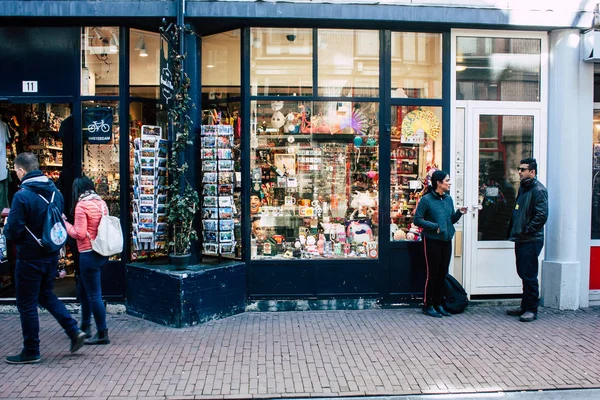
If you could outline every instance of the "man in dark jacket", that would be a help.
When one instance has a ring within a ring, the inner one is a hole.
[[[544,238],[544,226],[548,218],[548,194],[544,185],[537,180],[537,161],[533,158],[522,159],[518,170],[521,181],[515,205],[509,226],[509,240],[515,242],[515,251],[517,272],[523,283],[523,291],[521,304],[519,308],[507,310],[507,314],[513,316],[519,316],[521,322],[530,322],[536,319],[539,300],[539,292],[538,277],[539,263],[538,258],[543,246]]]
[[[40,363],[38,304],[48,310],[60,324],[71,340],[70,352],[75,352],[84,345],[85,334],[78,328],[76,320],[72,318],[64,305],[53,292],[54,280],[57,274],[59,251],[50,253],[33,237],[41,238],[43,234],[43,227],[47,211],[47,203],[40,196],[50,201],[54,192],[54,201],[61,213],[64,205],[63,197],[53,184],[39,169],[39,164],[36,156],[30,153],[21,153],[14,159],[14,169],[21,183],[20,190],[14,195],[4,231],[7,238],[15,243],[17,248],[16,271],[16,301],[20,316],[24,343],[20,354],[6,357],[5,362],[12,364]]]

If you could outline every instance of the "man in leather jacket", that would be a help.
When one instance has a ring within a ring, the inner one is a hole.
[[[548,195],[547,190],[543,184],[537,180],[537,161],[533,158],[520,160],[519,175],[521,182],[508,230],[509,234],[509,240],[515,242],[515,251],[517,272],[523,283],[523,293],[520,307],[508,310],[507,315],[519,316],[521,322],[530,322],[536,319],[539,300],[539,290],[538,279],[539,263],[538,258],[543,246],[544,238],[544,226],[548,218]]]

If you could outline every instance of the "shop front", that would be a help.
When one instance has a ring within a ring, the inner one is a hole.
[[[517,296],[521,289],[514,267],[514,246],[504,236],[519,184],[516,168],[521,158],[536,157],[541,168],[539,178],[556,194],[564,182],[553,169],[568,155],[583,163],[583,150],[548,152],[549,148],[565,150],[564,133],[548,121],[560,114],[549,110],[564,104],[549,92],[570,73],[552,67],[552,60],[561,60],[559,33],[582,28],[580,21],[560,19],[556,11],[540,12],[554,18],[552,24],[527,19],[533,11],[492,7],[481,10],[444,4],[427,7],[324,4],[207,2],[188,1],[184,20],[194,34],[186,34],[186,69],[192,81],[191,95],[198,109],[189,112],[195,124],[194,146],[189,149],[190,178],[202,196],[197,221],[203,262],[214,265],[232,260],[246,264],[246,299],[375,299],[390,302],[420,299],[425,278],[425,263],[420,232],[412,225],[414,212],[430,172],[437,168],[450,172],[455,205],[470,208],[457,227],[451,271],[473,296]],[[49,125],[52,115],[71,119],[74,129],[61,140],[65,149],[60,162],[61,142],[40,137],[22,149],[40,152],[50,175],[93,176],[112,205],[111,214],[120,216],[127,241],[124,251],[106,275],[106,293],[122,299],[125,294],[125,264],[132,261],[144,263],[167,255],[164,191],[168,122],[160,87],[161,49],[158,15],[176,19],[175,2],[160,12],[157,1],[145,1],[152,16],[141,17],[137,26],[122,22],[51,28],[2,28],[22,30],[6,57],[11,67],[2,70],[4,78],[13,75],[15,88],[0,96],[9,113],[3,120],[27,121],[28,115]],[[60,40],[49,40],[43,47],[34,45],[39,37],[49,38],[57,31],[71,42],[61,52],[65,64],[31,70],[33,63],[16,64],[24,50],[43,61]],[[590,228],[580,222],[590,214],[578,205],[576,214],[557,219],[548,235],[551,248],[545,260],[562,260],[567,249],[559,240],[560,226],[576,219],[580,232]],[[571,212],[561,197],[550,203],[554,217]],[[567,256],[581,261],[581,274],[590,276],[589,263],[578,253]],[[109,135],[99,143],[90,138],[90,130]],[[37,82],[37,92],[25,92],[27,83]],[[73,169],[65,168],[66,153],[72,158]],[[101,5],[90,18],[105,16]],[[116,7],[125,18],[132,11]],[[591,197],[582,188],[577,198]]]
[[[158,33],[115,26],[53,27],[16,26],[0,28],[2,43],[1,70],[3,82],[0,97],[1,124],[5,125],[7,150],[5,154],[8,168],[7,179],[2,182],[5,186],[2,208],[10,208],[10,200],[19,187],[12,163],[17,154],[26,151],[36,154],[40,162],[40,169],[54,182],[65,198],[65,215],[73,217],[71,189],[74,178],[84,175],[93,180],[99,195],[106,201],[110,214],[121,219],[127,240],[124,253],[112,257],[103,275],[103,292],[107,300],[121,300],[125,292],[125,262],[133,257],[146,258],[164,254],[165,245],[156,250],[154,230],[152,244],[138,245],[133,223],[133,192],[137,185],[134,163],[135,143],[140,141],[142,126],[153,126],[166,139],[166,113],[158,103],[158,84],[160,41]],[[61,253],[54,293],[64,299],[74,299],[76,295],[75,282],[78,271],[78,253],[74,241],[69,241]],[[15,253],[13,243],[7,242],[0,267],[0,300],[15,301],[14,270]],[[153,179],[159,180],[159,172],[158,150],[155,158],[153,153]],[[153,191],[153,200],[158,197]]]

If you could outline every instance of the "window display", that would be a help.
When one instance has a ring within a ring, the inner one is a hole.
[[[391,219],[390,236],[390,241],[409,241],[420,240],[419,229],[412,224],[417,202],[421,195],[429,172],[441,166],[442,139],[441,130],[441,107],[394,106],[392,110],[391,144],[390,207],[390,215]]]
[[[378,258],[379,151],[378,104],[356,102],[251,101],[251,146],[250,207],[252,228],[251,257],[257,259],[357,258]]]

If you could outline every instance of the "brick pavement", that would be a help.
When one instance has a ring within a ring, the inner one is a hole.
[[[424,316],[415,308],[370,310],[261,313],[252,312],[186,329],[169,328],[125,315],[109,315],[108,321],[112,343],[107,346],[86,347],[74,355],[68,354],[68,340],[56,322],[47,314],[41,314],[42,364],[17,366],[0,362],[0,398],[163,399],[204,399],[353,396],[481,392],[600,387],[600,307],[568,312],[541,309],[539,321],[526,324],[504,314],[504,307],[470,307],[465,314],[439,320]],[[21,341],[18,314],[0,314],[0,356],[20,350]]]

